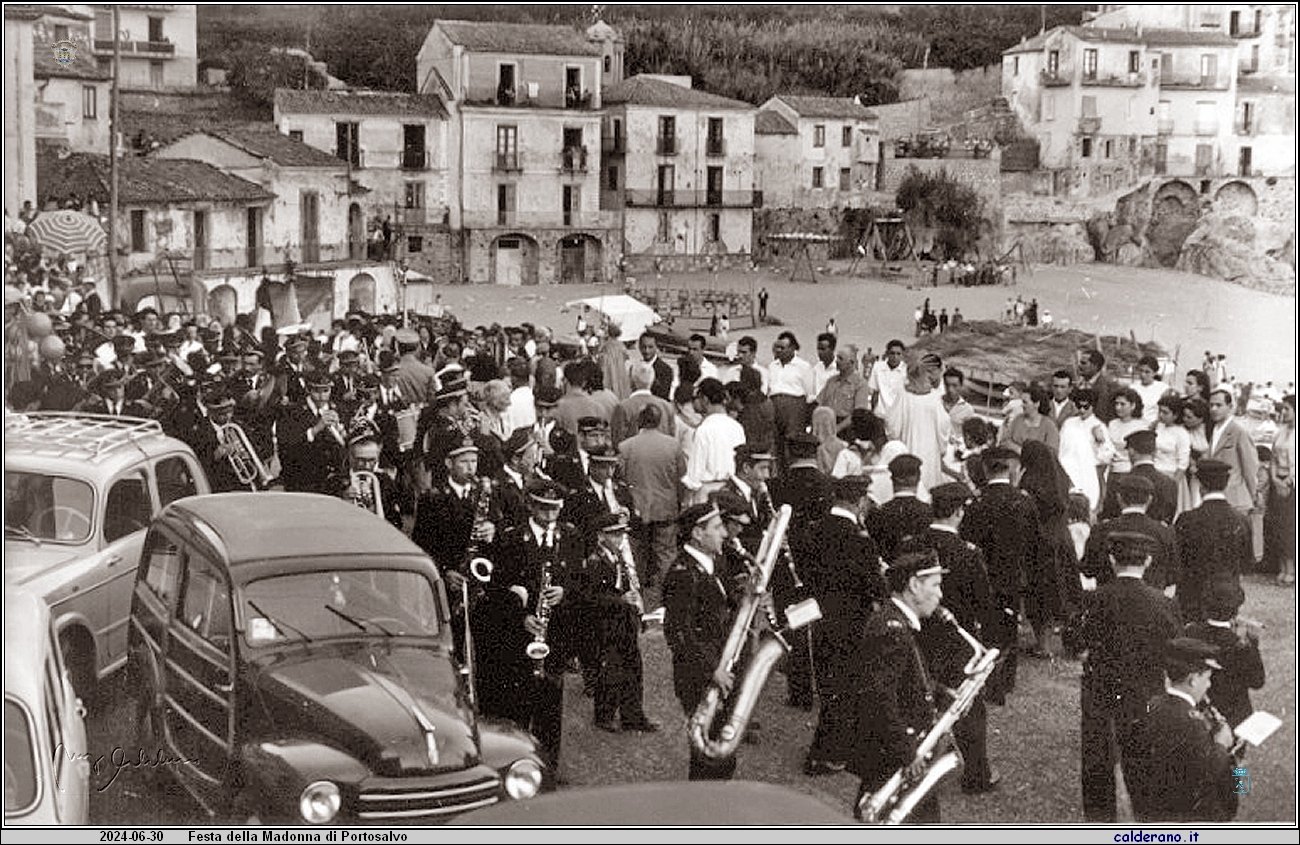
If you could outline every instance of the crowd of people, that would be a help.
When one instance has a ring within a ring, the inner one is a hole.
[[[1050,387],[1029,383],[1000,424],[978,414],[963,395],[964,373],[892,339],[879,360],[826,330],[807,359],[794,332],[781,331],[762,365],[755,337],[741,336],[727,362],[709,360],[701,334],[671,363],[648,333],[628,348],[614,323],[595,327],[592,341],[562,356],[548,330],[530,325],[463,328],[452,318],[411,322],[351,313],[325,333],[256,331],[254,314],[219,329],[179,314],[92,312],[83,303],[51,319],[13,285],[6,290],[6,340],[24,354],[6,359],[6,411],[75,410],[148,418],[193,447],[215,491],[276,488],[344,497],[379,513],[427,552],[444,575],[455,614],[456,660],[473,660],[481,710],[530,730],[558,772],[565,677],[579,674],[597,728],[614,733],[659,731],[644,711],[640,636],[646,626],[661,624],[672,656],[673,689],[687,717],[714,686],[724,697],[749,678],[720,659],[739,610],[761,582],[755,560],[777,513],[788,504],[793,514],[757,625],[786,626],[785,609],[813,597],[823,614],[808,636],[790,636],[783,666],[788,706],[817,712],[817,731],[803,763],[807,775],[854,772],[867,799],[900,770],[921,775],[915,748],[948,705],[942,691],[959,686],[971,647],[938,610],[941,600],[961,628],[1004,656],[953,734],[965,760],[961,788],[973,794],[997,788],[1000,778],[985,749],[985,704],[1002,705],[1014,691],[1021,620],[1034,630],[1034,654],[1084,660],[1083,797],[1089,820],[1114,820],[1113,758],[1100,749],[1115,737],[1135,812],[1143,819],[1225,820],[1233,813],[1230,743],[1198,715],[1216,709],[1243,719],[1263,678],[1232,668],[1258,654],[1257,635],[1233,621],[1244,597],[1239,578],[1257,566],[1250,516],[1262,514],[1280,583],[1294,583],[1295,398],[1288,394],[1266,410],[1278,418],[1271,434],[1234,416],[1242,398],[1192,372],[1180,392],[1157,380],[1154,361],[1142,361],[1133,385],[1118,384],[1092,349],[1053,374]],[[1161,762],[1172,727],[1200,742],[1204,772]],[[691,744],[690,778],[730,778],[736,757],[717,759]],[[245,434],[259,472],[241,475],[231,422]],[[929,795],[911,818],[938,821],[938,799]],[[1141,637],[1124,633],[1150,616]]]

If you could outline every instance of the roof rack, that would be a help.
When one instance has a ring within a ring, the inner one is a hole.
[[[27,452],[53,457],[60,457],[75,453],[86,453],[93,459],[128,443],[133,444],[140,439],[164,434],[160,423],[156,420],[70,412],[35,412],[6,415],[4,424],[6,452],[15,447]]]

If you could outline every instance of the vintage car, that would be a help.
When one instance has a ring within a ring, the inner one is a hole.
[[[165,768],[215,819],[283,824],[426,823],[508,799],[530,798],[550,780],[531,736],[509,725],[488,721],[475,712],[472,679],[454,660],[450,612],[443,582],[431,559],[401,532],[373,513],[341,499],[305,493],[220,493],[177,501],[154,520],[138,567],[132,613],[131,679],[139,700],[140,747],[161,749],[171,764]]]
[[[51,622],[50,611],[41,598],[28,590],[6,588],[4,635],[4,820],[6,825],[85,825],[88,819],[90,769],[83,708],[66,673]]]
[[[62,413],[8,414],[5,419],[4,587],[24,587],[43,597],[51,608],[65,663],[79,696],[90,705],[97,681],[127,663],[127,632],[134,575],[146,529],[152,517],[177,498],[209,492],[206,475],[188,444],[164,434],[158,422],[136,418]]]

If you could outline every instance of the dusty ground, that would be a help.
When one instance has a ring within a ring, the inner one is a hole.
[[[879,351],[894,336],[910,343],[913,336],[913,311],[929,296],[933,310],[959,308],[967,319],[998,319],[1009,295],[1038,300],[1041,310],[1051,311],[1055,325],[1158,342],[1178,356],[1178,373],[1199,365],[1206,350],[1226,354],[1230,372],[1240,380],[1272,381],[1280,386],[1295,379],[1297,299],[1258,292],[1216,280],[1170,270],[1133,269],[1107,265],[1035,266],[1031,273],[1019,272],[1016,286],[909,288],[905,282],[845,276],[846,264],[837,263],[815,283],[789,281],[789,271],[763,268],[751,273],[694,274],[636,278],[637,287],[668,286],[756,292],[764,286],[770,292],[769,313],[798,335],[806,355],[811,355],[816,336],[834,316],[841,340]],[[612,284],[523,288],[475,286],[442,288],[443,301],[466,325],[525,322],[552,326],[560,335],[573,332],[577,314],[563,311],[564,302],[621,291]],[[770,360],[770,342],[782,328],[771,326],[751,330],[744,316],[732,316],[732,337],[751,333],[760,341],[760,361]],[[707,321],[700,321],[693,329],[707,329]]]

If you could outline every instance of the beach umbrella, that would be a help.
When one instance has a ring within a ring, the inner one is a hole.
[[[70,209],[62,209],[41,214],[28,225],[27,234],[39,243],[47,254],[57,255],[78,255],[95,256],[105,254],[107,247],[107,235],[98,221],[89,215]]]

